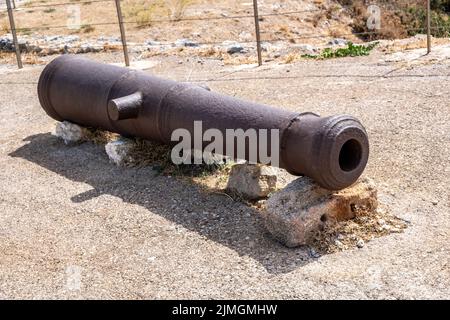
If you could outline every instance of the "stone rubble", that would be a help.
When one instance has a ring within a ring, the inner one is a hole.
[[[41,35],[33,34],[31,35],[21,35],[19,39],[20,50],[24,53],[34,53],[42,56],[73,53],[78,54],[121,49],[122,43],[119,37],[100,36],[96,38],[82,39],[77,35]],[[245,44],[229,40],[224,41],[220,44],[203,44],[191,39],[183,38],[170,43],[157,41],[152,39],[148,39],[140,43],[129,42],[129,51],[135,53],[142,53],[148,51],[164,53],[171,49],[184,48],[191,50],[201,50],[213,48],[217,51],[227,53],[231,55],[240,54],[253,54],[256,48],[250,33],[246,32],[242,32],[239,36],[240,41],[245,41]],[[318,47],[307,44],[291,44],[283,41],[273,42],[261,42],[262,49],[269,57],[276,58],[287,54],[293,50],[301,54],[313,54],[320,50]],[[14,46],[11,33],[0,37],[0,51],[9,52],[14,52]],[[197,34],[193,37],[199,38]]]

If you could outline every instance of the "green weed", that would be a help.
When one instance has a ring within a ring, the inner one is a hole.
[[[367,45],[359,45],[349,42],[345,48],[340,48],[336,49],[328,48],[324,49],[321,53],[317,55],[313,55],[309,54],[302,55],[303,58],[322,59],[338,58],[343,57],[347,57],[366,56],[370,54],[370,53],[379,42],[374,42]]]

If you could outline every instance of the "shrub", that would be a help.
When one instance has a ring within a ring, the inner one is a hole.
[[[138,27],[143,27],[152,25],[152,21],[162,6],[162,0],[153,1],[143,0],[137,1],[128,1],[124,6],[124,12],[126,17],[133,18],[136,23]]]
[[[179,21],[184,15],[185,11],[188,6],[192,4],[193,0],[166,0],[166,6],[168,7],[169,11],[169,18],[175,21]]]
[[[443,11],[441,12],[446,12],[450,13],[450,0],[432,0],[431,3],[431,8],[434,10]]]
[[[370,53],[378,43],[374,42],[367,45],[357,45],[349,42],[345,48],[340,48],[336,49],[328,48],[324,49],[319,55],[312,55],[308,54],[301,57],[307,58],[320,59],[324,59],[344,57],[351,56],[351,57],[360,56],[366,56],[370,54]]]
[[[81,31],[84,33],[89,33],[94,31],[95,29],[94,27],[88,24],[83,25],[81,27]]]
[[[420,34],[426,33],[426,9],[418,6],[414,6],[408,9],[408,17],[407,23],[411,26],[411,30],[407,33],[410,35]],[[432,11],[431,14],[431,22],[432,28],[431,32],[433,36],[438,37],[450,37],[450,21],[449,16],[442,12]]]

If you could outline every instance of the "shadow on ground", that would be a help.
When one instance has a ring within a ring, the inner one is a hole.
[[[248,256],[256,260],[270,273],[276,274],[289,272],[308,263],[311,259],[308,248],[288,249],[271,238],[264,229],[258,212],[254,209],[223,195],[205,192],[198,186],[169,177],[159,175],[150,168],[120,168],[110,163],[106,155],[99,146],[89,143],[68,147],[57,138],[47,133],[29,136],[25,140],[30,142],[13,152],[9,156],[23,158],[74,181],[90,184],[93,190],[74,196],[71,201],[81,203],[104,194],[115,196],[130,204],[136,204],[171,221],[208,238],[235,251],[240,255]]]

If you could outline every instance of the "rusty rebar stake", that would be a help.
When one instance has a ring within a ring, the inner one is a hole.
[[[8,14],[10,24],[11,32],[13,37],[13,41],[15,49],[17,64],[19,69],[23,69],[23,66],[21,58],[20,48],[17,37],[15,24],[14,19],[13,11],[11,5],[10,0],[6,0],[6,2]]]
[[[126,36],[123,20],[122,12],[121,9],[120,0],[115,0],[116,7],[119,24],[120,31],[122,44],[125,62],[126,67],[130,66],[130,63],[129,58],[127,45]]]
[[[260,31],[259,20],[258,5],[257,0],[253,0],[254,13],[255,23],[255,29],[256,39],[257,49],[258,61],[258,65],[261,66],[262,64],[262,57],[261,46]]]

